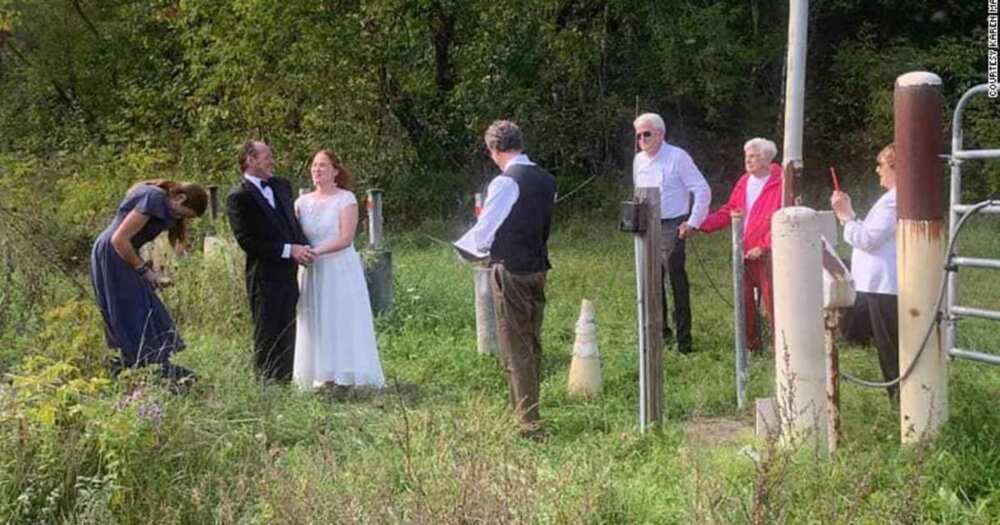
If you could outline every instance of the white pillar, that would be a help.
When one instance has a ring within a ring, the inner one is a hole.
[[[772,252],[774,287],[776,381],[776,398],[783,443],[798,442],[800,438],[825,435],[826,405],[826,380],[822,280],[822,253],[817,212],[804,207],[787,207],[775,213],[772,220]]]

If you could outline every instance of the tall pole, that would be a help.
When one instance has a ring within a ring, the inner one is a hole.
[[[916,361],[910,374],[900,382],[901,439],[902,443],[915,443],[934,436],[948,417],[948,372],[947,349],[941,346],[942,335],[937,306],[943,277],[944,255],[943,250],[944,218],[941,152],[942,114],[943,99],[941,78],[928,72],[911,72],[898,77],[895,86],[894,103],[897,189],[897,243],[899,342],[900,374]],[[933,331],[921,354],[921,346],[928,329]]]
[[[785,95],[783,186],[782,207],[797,205],[800,194],[800,180],[803,167],[802,147],[805,83],[808,20],[809,4],[808,0],[790,0]]]

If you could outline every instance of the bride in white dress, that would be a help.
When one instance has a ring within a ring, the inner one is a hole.
[[[313,156],[311,172],[315,190],[298,198],[295,203],[295,209],[304,232],[317,256],[312,265],[301,269],[293,379],[301,389],[309,390],[325,384],[383,387],[384,378],[378,355],[368,292],[360,258],[353,245],[358,219],[358,204],[351,189],[353,179],[331,150],[321,150]]]

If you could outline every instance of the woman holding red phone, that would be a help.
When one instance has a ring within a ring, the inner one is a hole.
[[[876,171],[881,186],[887,190],[878,200],[862,221],[858,219],[853,209],[850,196],[836,189],[831,196],[831,204],[835,214],[844,227],[844,239],[852,248],[851,269],[859,299],[866,303],[883,376],[886,382],[894,381],[899,375],[898,352],[898,335],[896,245],[896,192],[895,151],[894,144],[889,144],[878,153]],[[896,398],[898,389],[895,385],[887,388],[890,399]]]

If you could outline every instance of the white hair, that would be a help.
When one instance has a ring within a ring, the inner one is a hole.
[[[755,150],[769,161],[773,160],[777,153],[777,145],[772,141],[764,138],[756,137],[747,141],[744,146],[744,153],[752,149]]]
[[[634,128],[644,124],[650,124],[655,129],[662,132],[665,132],[665,123],[661,116],[655,113],[644,113],[636,118],[633,123]]]

